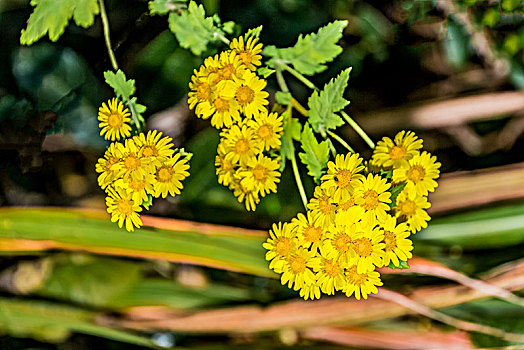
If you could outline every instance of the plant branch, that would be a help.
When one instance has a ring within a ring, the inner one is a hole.
[[[291,159],[293,171],[297,185],[297,186],[299,190],[302,201],[305,208],[307,211],[307,205],[308,201],[305,192],[300,176],[296,160],[295,153],[293,153],[293,157]]]
[[[287,71],[294,76],[299,80],[305,85],[314,90],[318,90],[318,88],[308,79],[303,75],[282,61],[280,59],[277,63],[277,66],[279,66],[283,69]]]
[[[299,113],[305,117],[306,117],[309,115],[309,111],[300,104],[295,98],[291,98],[291,104]]]
[[[222,33],[218,32],[214,32],[214,34],[213,35],[218,38],[224,43],[227,45],[230,45],[230,40],[225,37]]]
[[[328,134],[336,140],[348,150],[353,153],[355,153],[355,152],[351,146],[347,143],[339,136],[333,132],[332,131],[328,131]]]
[[[341,113],[342,116],[345,120],[361,137],[368,145],[371,149],[375,149],[375,144],[362,128],[349,116],[346,112],[342,110]]]
[[[109,23],[103,0],[99,0],[99,3],[100,13],[102,21],[105,41],[109,57],[114,71],[118,71],[118,66],[113,50],[111,46],[110,34],[110,30]]]

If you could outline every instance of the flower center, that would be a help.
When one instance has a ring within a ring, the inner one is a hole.
[[[123,215],[127,217],[128,216],[133,212],[132,207],[132,205],[130,201],[126,199],[122,199],[118,200],[117,208],[119,212]]]
[[[425,171],[423,167],[419,165],[414,165],[408,170],[407,175],[408,180],[412,181],[413,183],[417,183],[423,180],[423,179],[425,175]]]
[[[241,138],[237,140],[235,144],[235,152],[238,154],[245,154],[249,149],[249,141],[245,138]]]
[[[134,171],[138,169],[141,164],[141,162],[139,158],[135,155],[133,154],[129,154],[125,159],[124,164],[125,168],[129,171]]]
[[[368,238],[361,238],[357,240],[356,240],[354,244],[354,247],[355,251],[359,256],[364,258],[370,256],[373,250],[373,246],[372,241]]]
[[[260,127],[258,130],[258,135],[260,139],[265,140],[269,139],[272,133],[273,133],[273,129],[271,125],[266,124],[261,126]]]
[[[379,204],[378,195],[379,194],[375,191],[373,190],[369,190],[363,193],[364,204],[362,206],[367,210],[372,210],[377,208]]]
[[[209,83],[205,82],[199,85],[197,89],[197,96],[200,101],[202,101],[209,100],[211,93],[211,88]]]
[[[232,76],[235,75],[237,75],[237,71],[233,64],[230,63],[230,64],[225,65],[221,70],[221,76],[223,80],[232,80]]]
[[[105,172],[112,173],[111,167],[119,161],[116,157],[110,157],[107,161],[105,166],[104,169]]]
[[[214,106],[217,111],[217,112],[222,113],[227,112],[229,109],[229,102],[219,97],[214,100]]]
[[[361,274],[357,273],[357,266],[354,266],[347,269],[346,269],[345,273],[348,283],[352,284],[356,286],[362,286],[367,280],[367,275],[365,274]]]
[[[397,246],[396,236],[393,232],[387,231],[384,232],[385,236],[384,241],[386,246],[385,249],[387,251],[393,251]]]
[[[300,274],[304,272],[306,268],[306,261],[304,258],[297,254],[292,254],[294,255],[290,256],[288,260],[290,268],[295,275]]]
[[[407,153],[407,149],[405,147],[401,146],[394,146],[389,153],[391,159],[394,160],[399,160],[404,159]]]
[[[129,188],[130,188],[135,192],[139,192],[145,189],[146,183],[146,181],[144,180],[136,180],[136,181],[131,178],[130,179],[128,183]]]
[[[330,277],[336,277],[339,273],[340,267],[339,263],[332,259],[328,260],[326,260],[328,259],[324,260],[324,270],[326,274]]]
[[[290,239],[286,237],[281,237],[277,239],[277,240],[275,249],[277,254],[283,257],[287,256],[290,252],[292,248]]]
[[[346,253],[350,248],[351,239],[350,238],[347,234],[343,233],[338,233],[335,237],[334,242],[333,240],[333,245],[338,252],[341,253]]]
[[[123,116],[119,113],[115,111],[114,110],[108,117],[108,123],[110,127],[114,129],[118,129],[122,126],[123,122]]]
[[[250,62],[251,64],[252,58],[252,54],[248,51],[242,51],[239,55],[240,58],[245,65],[249,65]]]
[[[322,236],[322,230],[320,227],[308,226],[304,229],[304,230],[303,234],[306,241],[311,242],[318,242],[321,240]]]
[[[355,205],[355,200],[353,196],[351,196],[347,201],[339,203],[339,208],[344,211],[346,211],[348,210]]]
[[[325,215],[329,215],[331,212],[332,207],[331,200],[329,197],[330,196],[323,196],[323,197],[319,199],[319,207],[321,212]]]
[[[415,215],[417,207],[416,202],[415,202],[411,200],[407,200],[401,203],[400,203],[399,207],[401,214],[409,217]]]
[[[236,93],[236,97],[239,103],[243,106],[245,106],[254,101],[254,92],[250,87],[246,86],[242,86],[240,87],[239,87]]]
[[[268,176],[268,170],[267,168],[260,165],[257,165],[253,170],[253,175],[256,181],[261,182],[265,182]]]
[[[227,160],[225,159],[226,158],[222,159],[222,165],[221,167],[224,172],[226,172],[230,171],[233,167],[232,163]]]
[[[155,146],[147,145],[143,148],[143,153],[141,154],[145,157],[158,156],[158,151]]]
[[[350,184],[352,177],[353,174],[348,170],[344,169],[339,171],[338,172],[334,178],[335,182],[337,183],[340,188],[344,188],[348,186]]]
[[[157,172],[157,181],[162,182],[168,182],[170,181],[172,176],[171,172],[168,168],[164,167],[161,167]]]

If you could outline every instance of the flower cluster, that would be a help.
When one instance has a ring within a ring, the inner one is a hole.
[[[280,180],[280,158],[271,156],[270,151],[280,149],[281,143],[280,139],[283,131],[283,119],[276,113],[270,113],[267,108],[269,94],[263,90],[266,86],[267,82],[256,74],[256,67],[261,64],[261,56],[262,44],[257,43],[257,38],[252,36],[246,40],[241,36],[231,42],[230,49],[207,59],[199,69],[194,71],[189,87],[188,102],[190,108],[195,110],[196,115],[203,119],[211,118],[211,125],[221,131],[215,164],[219,183],[229,188],[241,203],[243,201],[247,210],[254,210],[262,197],[271,192],[276,192],[277,184]]]
[[[151,204],[152,197],[160,197],[165,198],[169,193],[172,197],[179,193],[183,186],[181,182],[188,176],[189,165],[186,159],[181,159],[181,153],[175,153],[171,137],[162,137],[162,133],[155,130],[144,133],[119,141],[124,136],[130,136],[131,127],[127,123],[128,110],[115,98],[102,106],[99,111],[100,126],[102,130],[101,134],[112,135],[108,138],[117,141],[110,144],[103,157],[99,159],[96,165],[96,171],[100,174],[98,178],[98,184],[107,194],[106,200],[107,210],[111,217],[111,221],[118,222],[119,227],[125,226],[128,231],[134,231],[134,227],[140,227],[142,222],[138,213],[142,211],[142,207],[147,209]]]
[[[328,162],[328,168],[308,205],[307,215],[301,213],[289,223],[274,224],[269,232],[270,236],[263,246],[267,249],[266,258],[270,263],[269,267],[281,275],[281,283],[300,291],[300,296],[306,299],[320,298],[321,293],[331,295],[340,290],[347,295],[367,299],[367,295],[378,292],[377,286],[382,286],[379,272],[375,269],[385,266],[399,266],[412,257],[413,246],[409,236],[427,225],[429,217],[425,210],[430,206],[426,198],[428,193],[436,190],[440,164],[427,152],[419,152],[423,142],[414,133],[401,131],[393,140],[386,137],[379,141],[374,151],[370,164],[367,168],[358,154],[336,155],[334,162]]]

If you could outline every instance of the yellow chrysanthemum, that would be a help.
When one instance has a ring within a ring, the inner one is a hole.
[[[218,61],[218,68],[214,74],[214,78],[213,83],[217,84],[222,81],[228,80],[232,80],[236,77],[241,78],[246,70],[246,66],[242,62],[239,55],[233,50],[229,50],[221,52]]]
[[[312,299],[310,300],[319,299],[321,295],[321,290],[317,280],[316,282],[308,285],[304,284],[300,290],[299,295],[305,300]]]
[[[133,139],[126,139],[124,145],[118,143],[118,147],[122,155],[122,161],[118,163],[120,170],[119,177],[123,177],[124,181],[127,181],[129,177],[133,178],[135,180],[139,179],[143,179],[147,174],[151,172],[151,159],[148,157],[143,157],[141,149],[137,146]]]
[[[111,216],[111,222],[118,222],[120,229],[125,222],[126,231],[133,232],[135,226],[138,228],[143,224],[138,213],[143,209],[132,198],[132,194],[127,192],[121,188],[110,190],[109,195],[106,199],[107,211]]]
[[[330,258],[328,253],[323,247],[320,251],[320,256],[314,257],[312,260],[311,266],[317,275],[317,282],[323,292],[329,295],[333,295],[336,290],[342,290],[345,286],[344,265],[334,258]]]
[[[262,50],[262,43],[257,44],[258,39],[255,37],[249,37],[245,43],[242,35],[238,38],[234,38],[230,44],[230,48],[236,52],[243,63],[249,70],[254,71],[256,70],[256,66],[260,66],[262,57],[260,54]]]
[[[215,158],[216,175],[217,175],[219,183],[225,186],[229,186],[235,173],[235,169],[233,164],[226,159],[227,150],[222,142],[217,146],[217,154]]]
[[[246,169],[240,173],[241,181],[241,185],[247,188],[255,188],[255,190],[263,196],[271,192],[277,193],[277,186],[276,184],[280,182],[280,172],[278,171],[280,164],[278,160],[270,158],[261,154],[256,157],[249,158],[246,164]]]
[[[122,158],[121,149],[117,145],[117,143],[111,143],[109,147],[106,151],[103,158],[99,158],[95,168],[96,172],[100,173],[98,179],[98,183],[101,188],[104,189],[109,185],[117,178],[118,168],[118,164]]]
[[[131,177],[128,178],[127,181],[120,179],[115,182],[115,187],[123,188],[132,195],[132,199],[136,204],[141,205],[143,202],[148,200],[148,194],[154,195],[154,186],[156,181],[153,174],[146,174],[144,178],[135,180]]]
[[[158,132],[157,130],[149,130],[147,134],[141,133],[137,136],[133,137],[134,142],[139,148],[139,152],[143,157],[147,157],[151,158],[152,164],[157,167],[159,166],[169,158],[173,156],[174,152],[173,145],[171,137],[167,136],[162,137],[162,132]]]
[[[300,213],[291,221],[296,225],[297,229],[297,236],[301,245],[302,246],[311,250],[312,251],[317,251],[322,244],[325,237],[324,231],[322,227],[319,223],[319,220],[312,215],[311,211],[307,211],[306,216],[304,214]]]
[[[326,232],[322,248],[330,259],[334,259],[344,265],[344,266],[351,262],[355,257],[355,252],[353,248],[353,241],[356,236],[357,224],[350,224],[343,227],[331,225],[330,228]]]
[[[249,127],[253,129],[257,138],[263,143],[263,148],[267,151],[271,149],[280,149],[281,143],[281,136],[283,132],[283,117],[278,115],[277,113],[271,113],[268,115],[267,109],[263,109],[258,116],[255,116],[254,120],[249,120],[248,123]]]
[[[378,141],[376,147],[373,152],[372,159],[372,163],[373,165],[385,168],[393,167],[395,169],[407,164],[408,161],[413,158],[414,155],[418,153],[418,150],[422,148],[423,140],[417,137],[414,132],[401,130],[395,137],[393,142],[389,137],[384,137],[382,140]]]
[[[161,166],[156,168],[155,179],[156,179],[155,186],[155,197],[163,196],[161,198],[166,198],[168,193],[172,196],[178,195],[183,187],[182,182],[189,174],[188,169],[190,167],[186,159],[180,159],[181,155],[178,153],[172,157],[167,159]]]
[[[365,273],[373,270],[377,267],[383,267],[383,258],[385,254],[384,250],[385,244],[381,242],[384,240],[384,233],[380,228],[376,227],[374,228],[368,224],[363,224],[360,229],[357,229],[355,237],[352,242],[352,247],[355,252],[354,259],[351,265],[356,265],[358,273]]]
[[[238,175],[246,169],[241,167],[234,173],[233,180],[230,184],[229,188],[232,190],[234,195],[237,199],[239,203],[244,203],[246,210],[250,211],[254,211],[260,200],[257,189],[254,187],[247,187],[241,184],[242,178]]]
[[[349,195],[342,199],[338,204],[336,212],[336,220],[335,222],[337,226],[341,226],[356,222],[361,219],[365,211],[365,209],[357,204],[356,203],[356,197],[353,193],[353,195]]]
[[[242,165],[246,164],[249,160],[262,151],[262,145],[260,141],[256,139],[255,135],[252,129],[248,128],[247,125],[239,125],[235,124],[223,134],[225,147],[230,151],[226,156],[227,160],[234,164],[240,163]]]
[[[365,273],[358,273],[356,265],[345,269],[346,284],[344,288],[343,287],[343,292],[349,297],[354,294],[356,299],[359,300],[362,296],[365,300],[369,294],[377,294],[378,292],[377,286],[382,286],[383,284],[380,279],[380,274],[376,271],[372,271]]]
[[[263,245],[263,246],[267,251],[265,256],[266,260],[270,262],[269,268],[280,274],[284,266],[285,260],[289,254],[295,252],[298,246],[298,242],[296,236],[296,226],[289,223],[283,223],[279,222],[278,224],[273,223],[271,231],[269,229],[269,237]]]
[[[127,108],[124,109],[124,105],[116,97],[99,107],[98,120],[100,121],[99,126],[101,130],[99,135],[105,135],[105,139],[113,141],[130,136],[131,134],[131,128],[129,124],[130,120],[130,114]]]
[[[195,109],[197,116],[202,118],[204,117],[203,113],[199,110],[199,105],[204,102],[210,102],[216,88],[213,84],[210,76],[210,72],[208,67],[202,65],[197,72],[195,69],[189,85],[190,90],[188,94],[188,103],[190,109]]]
[[[335,222],[336,209],[336,205],[334,203],[333,194],[335,190],[334,188],[328,188],[324,189],[317,185],[314,192],[313,198],[311,198],[307,206],[308,209],[312,211],[312,216],[319,220],[319,222],[323,228],[327,228],[331,224]]]
[[[435,180],[439,177],[441,163],[436,162],[436,157],[425,151],[420,154],[415,154],[412,159],[409,160],[407,165],[393,171],[393,182],[406,182],[406,186],[405,189],[409,191],[415,191],[420,195],[428,196],[428,192],[433,192],[438,185]]]
[[[219,129],[224,127],[229,128],[236,122],[241,121],[240,111],[240,107],[237,101],[233,98],[224,96],[223,94],[217,94],[209,105],[210,107],[206,113],[210,113],[212,116],[211,120],[211,124],[214,128]]]
[[[396,207],[394,208],[396,217],[404,218],[409,226],[412,233],[416,233],[422,229],[427,227],[427,222],[431,219],[425,210],[431,207],[431,204],[427,201],[427,197],[419,195],[413,191],[409,191],[405,188],[398,196],[396,200]]]
[[[361,207],[365,209],[365,215],[375,217],[380,221],[385,220],[386,213],[390,208],[388,203],[391,203],[391,193],[387,191],[391,186],[391,184],[387,183],[385,179],[378,175],[368,174],[367,178],[361,180],[362,184],[355,194],[355,202]]]
[[[388,266],[392,262],[395,266],[399,266],[399,260],[406,261],[412,257],[413,243],[408,237],[410,235],[407,223],[401,223],[397,225],[397,219],[388,215],[385,221],[380,225],[384,231],[385,254],[384,259],[384,266]]]
[[[362,164],[362,158],[360,158],[358,154],[353,154],[349,153],[345,155],[336,154],[335,162],[329,161],[328,164],[328,170],[326,174],[322,176],[322,188],[335,188],[334,199],[337,203],[340,201],[343,195],[346,196],[352,193],[354,188],[359,185],[359,180],[363,179],[364,175],[358,174],[365,168]]]
[[[234,77],[234,83],[230,84],[225,84],[224,91],[228,95],[232,93],[239,104],[243,113],[244,113],[247,118],[251,118],[254,116],[258,116],[260,112],[264,110],[268,104],[268,92],[262,90],[268,85],[265,80],[261,79],[254,73],[248,70],[240,77]]]
[[[295,251],[290,253],[285,259],[285,263],[283,268],[283,272],[281,276],[281,282],[283,285],[287,283],[289,288],[293,287],[294,290],[298,290],[304,287],[310,286],[316,282],[316,277],[310,268],[312,263],[312,259],[315,255],[315,253],[301,247],[298,247]]]

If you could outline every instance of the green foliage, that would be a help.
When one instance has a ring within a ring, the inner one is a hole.
[[[246,38],[252,37],[259,38],[261,32],[263,27],[261,24],[260,26],[253,28],[250,29],[246,32],[245,37]]]
[[[392,208],[396,206],[396,200],[398,196],[402,191],[406,185],[405,183],[403,184],[402,184],[392,187],[391,192],[391,203],[389,204],[390,208]]]
[[[198,5],[193,1],[191,1],[187,11],[183,11],[179,16],[176,12],[169,15],[169,28],[175,35],[180,44],[184,48],[189,49],[196,55],[201,55],[207,48],[208,43],[212,41],[218,41],[215,33],[223,35],[223,31],[219,28],[215,26],[214,21],[212,17],[205,17],[205,11],[203,5]]]
[[[129,99],[133,95],[135,91],[135,82],[133,79],[127,80],[125,75],[120,69],[115,73],[112,71],[108,71],[104,72],[104,76],[106,83],[112,87],[115,92],[117,96],[125,99]]]
[[[312,33],[305,36],[300,35],[297,42],[293,47],[280,49],[273,46],[269,46],[264,50],[264,54],[272,57],[274,59],[268,61],[268,65],[274,68],[276,64],[275,59],[281,59],[291,64],[299,72],[305,75],[312,75],[323,71],[327,68],[326,63],[331,61],[342,52],[342,48],[336,43],[341,39],[343,30],[347,25],[348,21],[337,20],[319,29],[317,33]]]
[[[161,15],[165,15],[170,12],[179,9],[186,4],[186,0],[152,0],[154,1],[149,1],[148,6],[149,6],[150,14],[154,15],[156,14]]]
[[[309,121],[314,131],[320,133],[324,136],[329,129],[334,129],[344,124],[342,118],[335,113],[341,110],[351,102],[344,99],[343,94],[348,83],[349,75],[351,68],[347,68],[338,76],[325,85],[322,91],[314,91],[307,102],[310,110],[309,117]]]
[[[22,30],[20,40],[21,44],[29,45],[35,42],[47,34],[49,35],[50,40],[55,41],[62,35],[69,21],[72,17],[77,25],[81,26],[86,28],[93,24],[95,15],[99,13],[98,3],[97,0],[32,0],[31,3],[35,8],[28,21],[27,28]]]
[[[275,72],[275,70],[267,67],[268,66],[263,66],[257,69],[257,74],[262,76],[263,77],[267,79],[269,76]]]
[[[276,102],[282,105],[290,105],[291,103],[292,96],[291,93],[287,92],[277,91],[275,94],[275,96]]]
[[[301,135],[301,142],[304,152],[299,154],[300,159],[307,167],[309,171],[308,174],[312,176],[317,183],[318,183],[327,165],[329,158],[329,145],[327,140],[318,143],[308,122],[306,123]]]
[[[280,171],[283,171],[285,167],[285,160],[294,158],[295,150],[293,143],[293,140],[300,140],[302,127],[298,119],[291,117],[287,111],[285,114],[283,114],[285,122],[283,129],[283,134],[281,140],[282,144],[281,147],[280,152],[282,159],[282,163]]]
[[[407,261],[399,260],[399,264],[398,266],[396,265],[391,261],[389,265],[387,267],[391,268],[392,269],[409,269],[410,267]]]

